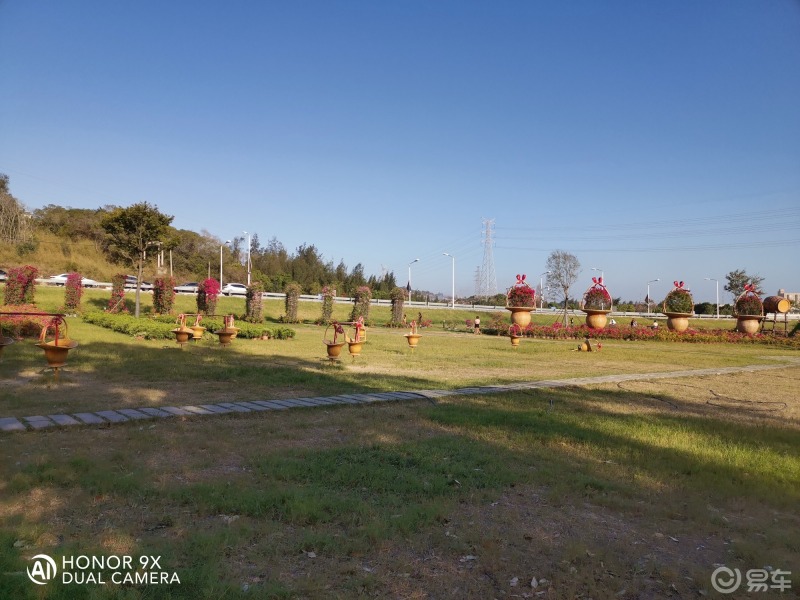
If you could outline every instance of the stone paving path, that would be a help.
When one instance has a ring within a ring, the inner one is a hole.
[[[127,408],[68,414],[56,414],[44,416],[12,417],[0,417],[0,432],[30,431],[58,427],[66,427],[82,425],[102,425],[180,416],[204,417],[222,414],[245,413],[336,405],[354,405],[393,401],[434,399],[450,396],[494,394],[519,390],[566,387],[608,383],[743,373],[779,369],[798,364],[796,360],[786,359],[790,364],[762,365],[632,374],[627,374],[513,383],[493,386],[472,387],[449,390],[423,390],[374,393],[362,393],[320,397],[295,398],[263,401],[259,400],[182,406],[145,407],[136,409]]]

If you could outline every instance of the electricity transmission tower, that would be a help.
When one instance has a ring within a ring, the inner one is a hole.
[[[493,237],[494,219],[482,219],[484,227],[483,238],[484,246],[483,263],[480,269],[480,281],[478,295],[487,298],[497,294],[497,285],[493,255]]]

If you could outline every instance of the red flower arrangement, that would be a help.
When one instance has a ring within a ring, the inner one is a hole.
[[[584,294],[582,304],[582,309],[595,310],[610,310],[612,305],[612,299],[604,284],[602,276],[598,278],[592,277],[593,284]]]
[[[736,316],[763,316],[763,304],[758,294],[754,285],[750,284],[745,284],[745,290],[736,300],[734,306],[734,311]]]
[[[689,290],[684,289],[684,281],[674,281],[674,289],[668,293],[663,302],[662,309],[665,314],[671,313],[690,314],[694,313],[694,306],[693,299]]]
[[[507,307],[514,307],[535,308],[535,290],[529,286],[525,280],[526,274],[518,275],[516,283],[507,290]]]

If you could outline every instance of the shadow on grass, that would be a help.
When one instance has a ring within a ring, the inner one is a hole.
[[[598,487],[623,490],[635,480],[635,473],[645,473],[668,489],[689,488],[696,492],[716,493],[733,496],[744,495],[785,506],[797,505],[800,499],[800,441],[796,428],[782,427],[780,415],[769,415],[751,423],[730,420],[722,409],[715,415],[675,396],[661,396],[677,409],[674,414],[662,411],[639,414],[626,414],[605,409],[599,401],[652,408],[652,402],[639,394],[614,390],[584,390],[564,389],[505,395],[490,402],[468,400],[427,409],[428,418],[437,423],[456,428],[467,436],[493,439],[503,449],[522,447],[545,461],[558,456],[561,463],[591,473],[608,472],[609,481]],[[555,407],[550,413],[545,408],[552,399]],[[620,466],[599,469],[597,463]],[[537,401],[538,407],[532,409],[530,401]]]

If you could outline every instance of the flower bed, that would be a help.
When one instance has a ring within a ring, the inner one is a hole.
[[[52,317],[31,315],[0,315],[0,335],[7,336],[19,339],[26,337],[39,337],[42,327],[51,321]],[[30,304],[8,306],[4,305],[0,306],[0,311],[5,312],[21,312],[26,313],[39,312],[43,312],[40,308]]]

